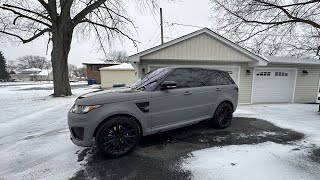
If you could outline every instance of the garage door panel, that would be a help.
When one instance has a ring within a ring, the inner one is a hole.
[[[287,103],[292,101],[293,92],[294,88],[294,80],[295,75],[294,70],[282,70],[276,69],[278,70],[263,69],[265,70],[256,70],[256,72],[254,75],[253,98],[253,103]]]

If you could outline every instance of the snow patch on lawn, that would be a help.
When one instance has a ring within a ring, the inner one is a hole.
[[[208,180],[212,179],[235,180],[246,180],[251,179],[268,180],[272,179],[291,180],[302,179],[315,180],[320,179],[320,170],[319,166],[316,166],[314,162],[306,161],[306,157],[309,153],[307,149],[301,150],[293,150],[298,147],[291,145],[282,145],[271,142],[267,142],[255,145],[236,145],[212,148],[195,151],[189,154],[191,157],[185,160],[182,164],[182,168],[191,171],[194,179],[201,179]]]
[[[70,134],[68,129],[67,120],[67,113],[72,106],[77,96],[94,90],[95,86],[86,86],[72,90],[74,95],[70,97],[58,98],[54,98],[50,96],[54,90],[23,90],[32,87],[37,87],[42,88],[52,86],[52,84],[38,84],[11,86],[0,86],[1,111],[0,122],[0,179],[67,179],[73,176],[73,174],[82,168],[79,162],[77,162],[78,158],[77,152],[81,151],[84,149],[73,144],[69,138]]]

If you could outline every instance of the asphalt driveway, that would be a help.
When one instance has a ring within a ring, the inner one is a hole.
[[[191,179],[191,173],[180,169],[179,165],[184,157],[188,156],[192,156],[192,151],[211,147],[232,145],[249,144],[254,144],[269,141],[281,144],[289,144],[294,142],[303,138],[303,134],[287,129],[280,128],[267,121],[250,118],[234,118],[230,127],[224,130],[216,130],[209,127],[208,122],[204,122],[191,126],[171,131],[145,137],[141,141],[139,146],[135,151],[128,155],[118,159],[108,159],[95,149],[88,148],[78,153],[78,161],[83,163],[84,169],[77,172],[72,179],[161,179]]]

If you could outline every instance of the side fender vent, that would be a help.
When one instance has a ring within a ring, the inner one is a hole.
[[[149,112],[149,102],[138,102],[140,103],[136,103],[137,107],[143,112],[145,113]]]

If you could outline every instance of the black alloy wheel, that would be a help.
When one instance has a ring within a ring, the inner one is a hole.
[[[214,115],[212,124],[214,128],[221,129],[227,128],[231,123],[233,115],[233,111],[232,107],[229,103],[223,102],[225,103],[220,104],[216,110]]]
[[[109,120],[103,125],[98,133],[98,138],[97,142],[98,146],[106,155],[110,157],[115,158],[122,156],[128,153],[134,149],[137,145],[139,141],[140,137],[140,131],[139,127],[136,122],[131,119],[127,117],[118,116],[120,117],[115,117]]]

